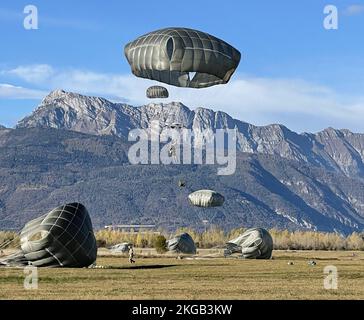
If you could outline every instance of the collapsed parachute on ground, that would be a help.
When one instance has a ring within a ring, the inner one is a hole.
[[[167,98],[169,97],[169,93],[167,89],[165,87],[159,86],[152,86],[147,89],[146,94],[147,98],[153,99],[154,98]]]
[[[169,251],[172,251],[177,253],[192,254],[196,254],[196,247],[194,242],[191,236],[187,233],[184,233],[179,235],[174,238],[167,241],[167,247]]]
[[[225,255],[241,252],[243,257],[247,259],[270,259],[272,255],[273,247],[273,240],[271,236],[267,230],[260,228],[253,228],[249,229],[241,235],[235,239],[231,240],[226,244],[226,248]]]
[[[211,190],[199,190],[189,194],[188,198],[191,204],[195,206],[202,207],[215,207],[222,206],[225,200],[223,196],[219,193],[215,191]]]
[[[130,243],[119,243],[121,244],[117,244],[111,247],[110,246],[110,251],[112,251],[114,253],[125,253],[129,251],[129,247],[133,245]]]
[[[95,262],[97,253],[96,240],[93,231],[91,220],[85,207],[79,203],[71,203],[54,209],[48,213],[27,223],[20,234],[21,251],[18,252],[0,261],[0,265],[13,266],[21,266],[30,264],[39,267],[86,267]]]
[[[138,77],[150,79],[180,87],[201,88],[227,83],[238,66],[241,58],[240,52],[226,42],[204,32],[185,28],[166,28],[146,34],[127,44],[123,50],[130,66],[133,74]]]

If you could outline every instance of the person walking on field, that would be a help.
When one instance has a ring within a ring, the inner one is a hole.
[[[132,246],[129,246],[129,261],[131,264],[136,262],[135,261],[134,259],[133,261],[134,255],[134,251]]]

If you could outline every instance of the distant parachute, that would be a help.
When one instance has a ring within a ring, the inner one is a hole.
[[[183,180],[179,180],[178,182],[178,186],[181,188],[186,187],[186,182]]]
[[[174,122],[175,123],[167,124],[166,123],[166,127],[170,128],[171,129],[176,129],[178,130],[184,128],[184,125],[180,123]]]
[[[146,94],[147,98],[153,99],[154,98],[168,98],[169,96],[168,90],[164,87],[160,86],[152,86],[147,89]]]
[[[234,253],[241,252],[243,257],[247,259],[270,259],[272,255],[273,247],[273,240],[271,236],[268,231],[262,228],[253,228],[249,229],[241,235],[235,239],[229,241],[226,245],[227,248],[224,255],[228,255]]]
[[[219,193],[215,191],[211,190],[199,190],[190,194],[188,197],[189,200],[192,205],[200,207],[215,207],[222,206],[225,200],[223,196]]]
[[[123,50],[130,66],[133,74],[138,77],[150,79],[180,87],[201,88],[227,83],[238,66],[241,58],[240,52],[226,42],[204,32],[185,28],[166,28],[146,34],[127,44]]]
[[[79,203],[72,203],[55,208],[47,214],[28,222],[22,230],[20,234],[21,251],[0,260],[0,265],[13,266],[20,266],[30,264],[39,267],[86,267],[95,262],[97,253],[96,240],[93,231],[91,220],[85,207]]]
[[[196,254],[196,247],[194,242],[191,236],[187,233],[183,233],[170,240],[167,241],[167,247],[169,251],[172,251],[177,253],[192,254]]]

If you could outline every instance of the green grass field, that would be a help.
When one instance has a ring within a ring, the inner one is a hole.
[[[137,264],[130,266],[125,256],[113,256],[101,253],[97,261],[97,265],[102,265],[106,269],[39,269],[39,284],[37,290],[25,290],[23,284],[25,276],[23,269],[0,268],[0,299],[364,299],[364,252],[332,251],[299,251],[295,252],[283,251],[274,251],[274,260],[243,260],[235,258],[224,258],[176,259],[176,257],[156,257],[150,253],[142,252],[137,257]],[[338,290],[324,290],[324,268],[328,265],[335,265],[338,270]],[[312,259],[317,262],[317,266],[309,266],[307,262]],[[288,261],[292,261],[294,265],[288,265]]]

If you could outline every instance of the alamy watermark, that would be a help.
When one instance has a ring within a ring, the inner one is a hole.
[[[24,274],[26,275],[24,281],[24,289],[27,290],[34,290],[38,289],[38,268],[34,266],[30,265],[29,265],[24,268]]]
[[[336,6],[334,5],[326,5],[324,8],[323,12],[326,16],[324,18],[323,23],[323,27],[327,30],[337,30],[338,28],[338,10]]]
[[[336,266],[331,265],[324,267],[324,275],[325,275],[323,284],[325,289],[328,290],[337,290],[338,288],[338,271]]]
[[[182,164],[186,165],[195,164],[206,164],[224,166],[217,169],[217,175],[231,175],[235,173],[236,167],[236,129],[216,129],[215,131],[209,129],[198,131],[181,127],[177,129],[175,128],[165,128],[161,129],[159,121],[152,121],[149,129],[134,129],[129,132],[128,140],[135,142],[129,149],[128,154],[130,164],[161,164],[165,165],[172,164]]]
[[[34,5],[28,5],[24,7],[23,13],[26,14],[25,19],[24,17],[23,25],[26,30],[37,30],[38,28],[38,8]]]

